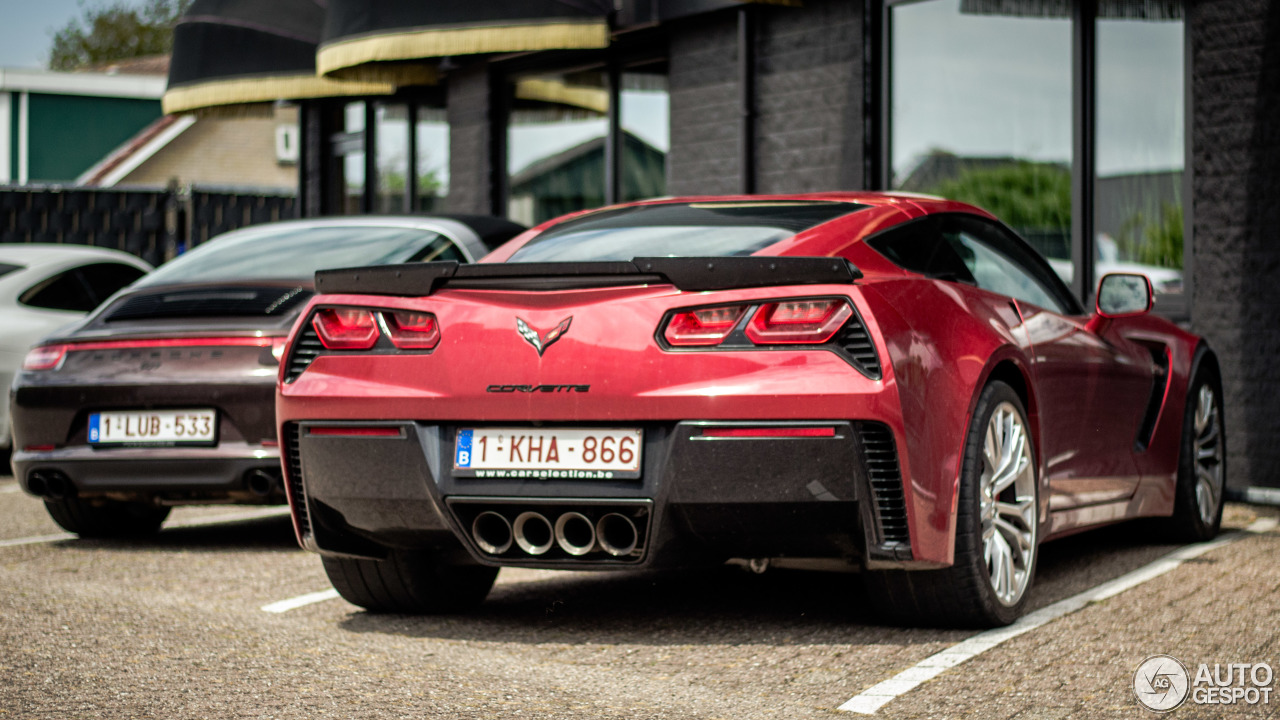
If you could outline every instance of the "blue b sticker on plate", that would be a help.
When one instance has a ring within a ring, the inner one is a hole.
[[[456,440],[455,463],[455,468],[466,468],[470,467],[472,460],[472,449],[473,429],[464,429],[459,432]]]
[[[89,436],[88,434],[89,442],[97,442],[100,436],[99,423],[100,419],[100,415],[96,413],[90,415]]]

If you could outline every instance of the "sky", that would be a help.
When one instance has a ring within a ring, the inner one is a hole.
[[[86,0],[0,0],[0,67],[11,68],[41,68],[46,66],[53,34],[70,20],[79,16]],[[92,0],[88,0],[91,7],[95,5]]]
[[[900,180],[933,148],[963,156],[1012,157],[1069,163],[1072,152],[1071,24],[1067,19],[961,15],[958,0],[899,5],[893,10],[893,167]],[[1103,20],[1097,31],[1097,169],[1100,176],[1180,169],[1183,164],[1183,122],[1182,24],[1177,22]]]

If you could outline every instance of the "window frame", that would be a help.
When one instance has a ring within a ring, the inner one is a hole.
[[[1073,134],[1071,248],[1073,279],[1070,289],[1074,301],[1084,307],[1092,307],[1097,288],[1094,196],[1096,185],[1096,113],[1097,3],[1074,2],[1069,20],[1072,25],[1072,129]],[[870,92],[879,106],[878,111],[871,113],[878,125],[873,142],[879,146],[870,154],[876,165],[868,174],[869,186],[888,191],[892,189],[893,97],[893,11],[894,7],[936,0],[883,0],[875,5],[879,13],[879,28],[868,30],[868,41],[879,45],[872,56],[878,59],[879,69],[867,74],[879,87]],[[1183,286],[1181,294],[1160,294],[1156,312],[1174,321],[1189,322],[1194,286],[1194,218],[1192,202],[1183,202]],[[1182,20],[1184,101],[1183,128],[1185,143],[1182,182],[1182,197],[1193,198],[1193,138],[1194,104],[1191,62],[1193,57],[1186,8]]]
[[[636,68],[661,66],[669,79],[669,54],[664,41],[655,49],[653,34],[641,32],[602,53],[595,51],[572,51],[548,52],[496,62],[491,65],[490,104],[492,108],[490,170],[493,186],[491,194],[490,213],[506,219],[511,190],[507,165],[509,151],[507,137],[512,112],[510,90],[518,77],[531,74],[600,71],[606,76],[608,103],[604,149],[604,182],[602,207],[620,203],[623,195],[622,174],[624,133],[621,114],[622,76]]]

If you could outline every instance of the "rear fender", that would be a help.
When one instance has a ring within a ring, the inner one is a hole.
[[[901,437],[897,437],[902,457],[913,554],[923,567],[949,565],[953,559],[958,488],[965,436],[984,383],[1010,367],[1021,375],[1024,387],[1032,388],[1020,319],[1011,306],[1000,297],[959,283],[911,278],[904,278],[865,284],[863,293],[881,329],[892,367],[902,411]],[[910,313],[910,321],[901,309],[912,307],[929,309]],[[1033,398],[1027,413],[1035,413]],[[1038,439],[1037,424],[1029,418]]]

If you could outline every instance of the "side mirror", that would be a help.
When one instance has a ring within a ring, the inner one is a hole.
[[[1154,296],[1151,282],[1145,275],[1124,273],[1107,274],[1101,279],[1097,293],[1096,308],[1098,315],[1107,318],[1129,317],[1141,315],[1150,311],[1154,303]]]

